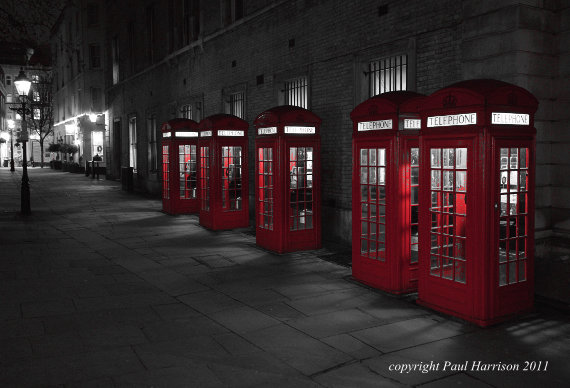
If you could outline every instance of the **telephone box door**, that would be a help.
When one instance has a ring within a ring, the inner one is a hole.
[[[353,246],[353,250],[358,250],[356,257],[358,257],[354,270],[359,278],[368,283],[378,282],[386,284],[389,280],[390,275],[390,264],[387,260],[387,243],[388,239],[386,222],[387,213],[391,211],[387,206],[391,189],[392,182],[390,168],[390,142],[370,142],[365,145],[358,145],[356,150],[357,160],[354,177],[358,177],[358,182],[354,187],[353,200],[358,200],[360,212],[353,212],[353,223],[358,225],[359,243]]]
[[[427,220],[423,224],[424,229],[422,235],[427,237],[422,242],[422,258],[427,264],[427,272],[424,272],[426,288],[430,290],[431,297],[438,301],[442,308],[452,311],[465,311],[473,307],[474,301],[470,301],[468,284],[472,290],[476,277],[473,273],[479,263],[471,263],[472,249],[481,249],[481,247],[474,247],[475,243],[471,235],[473,215],[468,213],[467,209],[473,208],[467,204],[472,198],[473,184],[472,141],[467,140],[441,141],[426,142],[422,150],[425,154],[422,162],[425,166],[423,178],[429,183],[429,190],[423,191],[427,197],[424,203],[428,203],[430,208],[423,210]]]
[[[256,240],[263,241],[265,246],[270,249],[278,251],[283,242],[282,223],[275,221],[281,219],[277,215],[279,208],[280,201],[275,198],[280,195],[276,189],[277,185],[277,173],[276,164],[278,163],[277,140],[271,140],[263,142],[258,140],[256,151],[256,175],[255,188],[257,192],[256,199]]]
[[[494,218],[495,230],[494,236],[496,241],[493,245],[494,269],[494,285],[498,290],[494,303],[497,311],[521,310],[528,307],[533,298],[533,289],[529,285],[529,281],[533,276],[533,267],[534,245],[533,235],[534,225],[534,213],[529,209],[534,209],[532,190],[534,179],[531,168],[534,164],[532,142],[510,141],[504,140],[495,142],[494,180],[495,192]]]

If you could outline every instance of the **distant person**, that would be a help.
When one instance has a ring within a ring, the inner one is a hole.
[[[93,156],[93,161],[102,161],[102,158],[98,153]]]

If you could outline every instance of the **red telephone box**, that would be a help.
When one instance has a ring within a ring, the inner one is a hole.
[[[435,92],[425,100],[421,113],[424,126],[421,134],[420,193],[420,275],[418,303],[449,314],[457,316],[483,326],[491,325],[512,315],[532,309],[534,289],[534,214],[535,138],[534,117],[538,104],[534,96],[524,89],[504,82],[493,80],[471,80],[458,83]]]
[[[256,244],[279,253],[301,250],[316,249],[321,247],[321,230],[320,211],[321,207],[320,182],[320,129],[321,119],[310,111],[299,107],[286,105],[272,108],[258,115],[254,122],[257,131],[255,168],[256,214]]]
[[[236,116],[225,114],[218,114],[207,117],[200,122],[199,151],[199,179],[200,201],[199,224],[213,230],[230,229],[249,226],[248,204],[248,168],[247,164],[248,152],[248,123]]]
[[[163,211],[170,214],[177,214],[194,213],[198,211],[197,166],[198,124],[193,120],[178,118],[166,122],[162,126],[162,163],[163,171],[162,188]]]
[[[382,94],[371,98],[360,104],[350,113],[353,124],[353,204],[352,269],[354,278],[373,287],[397,294],[416,291],[418,278],[418,226],[419,162],[420,152],[418,136],[421,122],[418,111],[420,103],[426,97],[413,92],[397,91]]]

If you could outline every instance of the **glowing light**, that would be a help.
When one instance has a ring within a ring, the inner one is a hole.
[[[404,119],[404,129],[421,129],[421,120],[419,119]]]
[[[465,113],[463,114],[450,115],[440,116],[432,116],[427,118],[427,127],[437,127],[458,126],[475,125],[477,122],[477,113]]]
[[[382,130],[387,129],[392,129],[392,120],[376,120],[378,121],[359,122],[358,125],[358,131]]]
[[[163,138],[170,138],[171,136],[171,132],[165,132],[162,134]]]
[[[218,136],[231,137],[240,136],[244,136],[244,131],[240,130],[218,130],[217,133]]]
[[[498,112],[493,112],[491,115],[491,123],[498,125],[521,125],[525,126],[529,125],[529,114],[514,113]]]
[[[277,132],[277,127],[268,127],[266,128],[258,128],[258,135],[267,135],[276,134]]]
[[[210,130],[208,131],[206,131],[200,132],[200,137],[208,137],[212,136],[212,131]]]
[[[175,132],[175,136],[178,137],[198,137],[198,132],[190,131],[178,131],[180,132]]]
[[[315,127],[301,126],[285,126],[284,129],[284,133],[289,134],[315,134]]]
[[[95,123],[97,119],[97,115],[93,113],[91,113],[90,115],[89,113],[89,118],[92,123]]]

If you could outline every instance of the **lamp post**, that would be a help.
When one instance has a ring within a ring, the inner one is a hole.
[[[13,172],[15,171],[14,165],[13,150],[13,134],[15,126],[15,124],[14,120],[8,120],[8,127],[10,131],[10,146],[11,152],[10,167],[10,171]]]
[[[26,146],[28,138],[27,124],[25,119],[26,115],[26,100],[31,86],[31,82],[27,77],[22,67],[19,74],[14,81],[16,88],[21,100],[22,106],[22,110],[21,114],[22,118],[21,139],[23,150],[23,170],[21,188],[21,215],[27,215],[31,214],[29,180],[27,170],[27,157]]]

